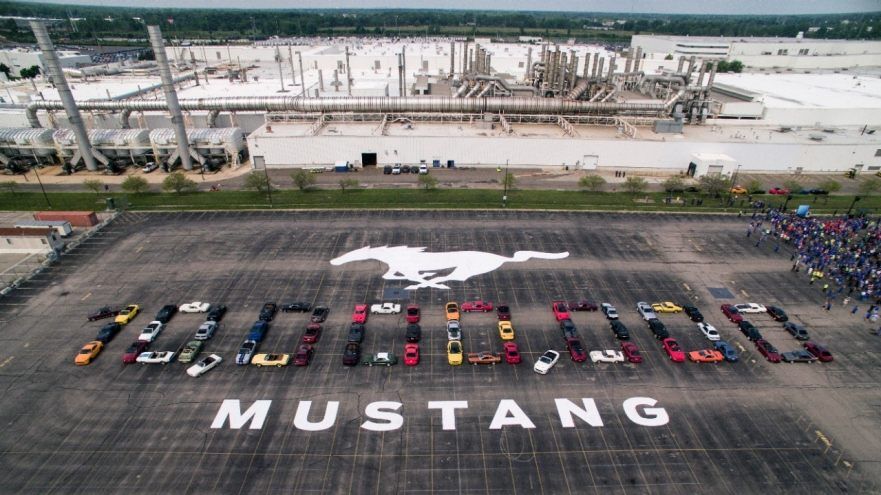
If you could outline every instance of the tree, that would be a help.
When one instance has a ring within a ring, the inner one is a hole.
[[[316,183],[316,179],[314,175],[310,173],[303,169],[300,169],[290,175],[295,185],[302,191],[306,190]]]
[[[679,175],[675,175],[666,179],[662,184],[663,189],[668,193],[679,192],[683,192],[685,188],[684,181]]]
[[[92,191],[98,195],[104,187],[104,183],[100,180],[96,179],[87,179],[83,181],[83,185],[88,189]]]
[[[358,180],[353,178],[348,178],[339,180],[339,187],[344,193],[346,189],[358,188],[360,184]]]
[[[840,191],[841,187],[842,187],[840,183],[832,179],[826,179],[819,184],[819,188],[823,189],[829,192],[831,194]]]
[[[122,182],[121,186],[124,191],[128,193],[135,194],[139,194],[149,191],[149,185],[147,180],[140,176],[130,175]]]
[[[6,64],[2,63],[0,63],[0,72],[4,73],[8,79],[12,80],[15,77],[11,75],[11,70]]]
[[[637,194],[643,192],[647,188],[648,184],[644,178],[631,176],[632,177],[627,177],[623,184],[624,189],[633,194]]]
[[[265,172],[257,171],[255,170],[246,175],[243,187],[246,189],[254,190],[259,193],[269,192],[270,188],[272,187],[267,175]]]
[[[7,190],[7,192],[11,194],[15,194],[18,183],[15,181],[5,181],[1,183],[0,182],[0,187]]]
[[[870,177],[863,181],[859,185],[859,190],[860,194],[865,195],[870,195],[878,192],[881,187],[881,179],[874,177]]]
[[[783,182],[783,187],[788,190],[792,193],[796,193],[802,189],[802,184],[797,181],[793,179],[789,179]]]
[[[513,174],[506,172],[504,177],[502,181],[503,186],[510,190],[514,188],[516,184],[516,178]]]
[[[30,67],[21,69],[20,72],[22,78],[28,79],[32,79],[36,77],[40,72],[40,67],[36,65]]]
[[[432,190],[437,188],[438,179],[433,176],[429,174],[422,174],[424,175],[419,175],[418,179],[420,186],[425,190]]]
[[[671,54],[669,53],[665,56],[664,60],[673,60],[674,58],[675,57]]]
[[[175,172],[170,174],[164,179],[162,187],[164,191],[173,191],[178,194],[185,192],[190,192],[197,189],[197,184],[193,181],[185,176],[183,172]]]
[[[730,178],[720,175],[715,174],[713,175],[705,175],[700,177],[698,181],[700,189],[705,192],[705,193],[714,197],[718,197],[721,193],[729,188],[731,184]]]
[[[764,194],[765,192],[764,184],[757,179],[751,179],[745,186],[750,194]]]
[[[602,177],[598,175],[593,174],[589,174],[584,176],[580,178],[578,183],[581,188],[591,192],[595,192],[599,191],[604,188],[606,184],[606,180]]]

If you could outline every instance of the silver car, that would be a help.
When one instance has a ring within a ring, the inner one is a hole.
[[[648,321],[652,319],[658,319],[651,305],[645,302],[637,302],[637,310],[642,316],[645,321]]]
[[[194,337],[197,340],[207,340],[214,336],[213,335],[218,327],[218,323],[215,321],[205,321],[198,329]]]
[[[459,341],[462,337],[461,331],[461,327],[459,321],[455,320],[449,320],[447,323],[448,340],[452,341],[455,340]]]

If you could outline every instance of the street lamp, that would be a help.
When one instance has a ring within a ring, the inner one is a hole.
[[[783,204],[781,208],[781,213],[785,213],[789,200],[793,199],[792,198],[792,195],[787,195],[786,199]]]
[[[267,184],[268,197],[269,199],[270,204],[270,208],[273,208],[272,191],[272,187],[271,183],[266,166],[264,164],[264,173],[266,178]]]
[[[503,179],[503,186],[504,188],[502,200],[503,202],[503,208],[506,208],[507,204],[507,198],[508,178],[508,174],[509,160],[506,160],[506,165],[504,174]]]
[[[52,208],[52,206],[38,173],[37,166],[34,166],[33,169],[36,177],[38,181],[43,194],[47,204],[49,208]]]
[[[847,211],[846,216],[850,218],[851,212],[856,202],[860,201],[862,197],[856,196],[855,196]]]

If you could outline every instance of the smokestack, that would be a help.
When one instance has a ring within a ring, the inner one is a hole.
[[[613,76],[615,68],[616,57],[612,56],[610,60],[609,67],[608,76],[607,76],[609,80],[611,80]]]
[[[565,52],[561,53],[561,58],[560,63],[558,69],[559,71],[559,75],[556,81],[557,85],[557,89],[562,91],[563,87],[566,82],[567,56]]]
[[[283,76],[282,61],[281,57],[279,57],[278,64],[279,73],[280,77],[280,84],[281,88],[279,92],[283,92],[281,93],[287,92],[284,86]]]
[[[302,88],[301,95],[305,98],[307,95],[306,88],[304,78],[304,74],[302,58],[301,52],[297,51],[300,73],[301,86]]]
[[[408,96],[407,84],[407,80],[406,59],[405,50],[406,46],[403,46],[401,55],[402,59],[402,63],[403,71],[402,73],[403,81],[404,97]]]
[[[590,56],[590,52],[584,54],[584,64],[583,68],[582,77],[586,79],[589,77]]]
[[[352,96],[351,88],[352,84],[352,80],[350,67],[349,54],[349,49],[347,45],[345,48],[346,67],[347,83],[347,90],[348,96]]]
[[[638,72],[639,71],[641,67],[642,55],[642,51],[641,47],[637,47],[635,61],[633,69]]]
[[[464,77],[467,72],[467,65],[469,49],[468,48],[468,43],[466,40],[463,44],[462,54],[461,73],[461,78],[464,79]]]
[[[479,44],[475,42],[475,46],[472,54],[471,55],[471,60],[470,65],[472,71],[479,74],[480,72],[480,65],[479,60],[481,56],[481,49]]]
[[[485,70],[487,74],[491,74],[491,54],[487,53],[486,58],[485,66]]]
[[[599,53],[595,52],[593,56],[593,60],[591,72],[591,77],[594,78],[597,76],[597,71],[599,64]]]
[[[690,83],[691,79],[696,58],[693,54],[689,60],[688,66],[686,74],[686,81]]]
[[[684,66],[685,58],[684,56],[680,56],[678,63],[676,74],[681,74]]]
[[[189,150],[189,144],[181,110],[173,83],[173,79],[166,54],[160,26],[148,26],[148,34],[158,67],[166,101],[177,141],[177,151],[183,168],[188,171],[192,170],[193,166]]]
[[[528,47],[526,69],[526,73],[525,78],[527,82],[531,82],[533,76],[532,71],[532,46]]]
[[[289,58],[289,62],[292,74],[292,85],[296,85],[296,73],[293,58],[293,54],[292,49],[290,44],[288,44]]]
[[[339,84],[338,73],[338,69],[334,69],[333,73],[334,75],[334,81],[333,85],[334,87],[334,92],[338,92],[339,90],[340,82]]]
[[[43,21],[30,21],[30,25],[40,48],[43,53],[43,57],[46,64],[48,75],[57,90],[75,135],[79,152],[88,170],[96,172],[98,168],[82,118],[73,96],[69,88],[47,29]]]
[[[322,70],[320,70],[318,71],[319,83],[319,87],[320,91],[324,92],[324,87],[323,74]]]
[[[632,63],[633,62],[635,58],[632,53],[631,56],[627,57],[625,64],[624,73],[628,75],[631,71]]]
[[[397,53],[398,65],[398,73],[399,93],[399,97],[404,97],[403,82],[403,70],[402,55]]]
[[[702,60],[700,64],[700,67],[699,74],[697,82],[697,86],[702,86],[707,64],[708,63]]]
[[[601,80],[603,77],[604,58],[599,58],[599,63],[597,69],[597,75]]]
[[[450,64],[449,77],[452,79],[455,73],[455,42],[453,41],[450,45]]]
[[[717,69],[718,65],[718,61],[713,61],[711,67],[710,72],[708,77],[707,88],[707,92],[709,92],[712,88]]]

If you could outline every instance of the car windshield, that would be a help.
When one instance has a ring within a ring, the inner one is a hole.
[[[544,363],[549,364],[553,361],[552,360],[549,356],[544,355],[539,358],[539,361]]]
[[[453,353],[461,353],[461,348],[459,344],[455,343],[453,343],[450,347],[450,351]]]
[[[677,351],[680,350],[678,343],[674,342],[669,342],[668,344],[670,349],[673,351]]]
[[[410,315],[414,315],[418,313],[418,309],[416,308],[408,308],[407,313]]]

